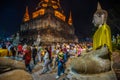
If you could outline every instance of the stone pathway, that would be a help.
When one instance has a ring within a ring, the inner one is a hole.
[[[37,71],[39,72],[36,72],[32,74],[33,80],[69,80],[64,78],[67,76],[65,74],[59,77],[61,78],[57,79],[56,78],[56,73],[47,73],[40,75],[38,74],[41,72]]]
[[[117,80],[120,80],[120,69],[116,69],[114,70],[116,74]]]
[[[56,78],[56,74],[54,73],[49,73],[51,74],[46,73],[41,75],[39,73],[41,72],[37,71],[39,72],[36,72],[32,74],[33,80],[56,80],[55,76]]]
[[[59,77],[61,78],[57,79],[56,79],[56,75],[57,75],[56,69],[52,70],[52,72],[47,72],[43,74],[40,75],[41,71],[40,73],[41,69],[39,67],[39,71],[38,69],[38,65],[40,67],[40,64],[37,65],[37,67],[36,65],[32,74],[33,80],[65,80],[64,78],[67,76],[65,74]],[[35,70],[35,68],[36,68],[36,69]]]

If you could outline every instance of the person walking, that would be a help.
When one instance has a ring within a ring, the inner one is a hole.
[[[32,54],[33,62],[35,66],[36,62],[36,58],[35,60],[37,54],[37,50],[35,46],[36,45],[33,45]]]
[[[51,71],[50,64],[50,56],[47,48],[45,48],[45,54],[43,59],[44,61],[43,68],[40,74],[40,75],[46,73],[47,71]]]
[[[61,49],[57,56],[58,65],[58,69],[56,79],[57,79],[62,75],[64,74],[64,54],[62,49]]]
[[[27,69],[28,67],[29,72],[32,72],[32,70],[30,66],[31,56],[31,52],[32,54],[31,49],[28,45],[27,48],[23,51],[24,55],[25,65]]]

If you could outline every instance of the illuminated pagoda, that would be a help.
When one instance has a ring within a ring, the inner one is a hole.
[[[66,20],[66,16],[64,14],[63,10],[61,8],[59,0],[41,0],[38,4],[37,8],[36,6],[36,11],[32,13],[32,17],[31,19],[29,18],[28,7],[26,7],[26,12],[24,16],[23,22],[20,27],[20,31],[21,39],[24,40],[30,41],[32,38],[34,42],[37,39],[38,35],[40,36],[41,40],[41,42],[45,43],[49,42],[47,43],[56,42],[77,42],[78,40],[75,34],[74,33],[74,29],[72,25],[72,16],[70,12],[70,17],[67,23]]]

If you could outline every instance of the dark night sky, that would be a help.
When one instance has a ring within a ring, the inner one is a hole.
[[[6,33],[4,34],[9,35],[13,34],[18,31],[23,18],[23,16],[25,12],[26,5],[30,6],[29,7],[29,10],[30,14],[35,10],[36,4],[40,1],[38,0],[4,0],[0,2],[0,34]],[[77,31],[75,31],[77,35],[82,36],[87,36],[92,33],[91,32],[93,27],[92,20],[93,13],[96,11],[97,3],[98,0],[61,0],[61,5],[64,10],[65,14],[68,16],[70,10],[72,11],[73,23],[76,30]],[[110,7],[111,9],[111,4],[112,4],[111,2],[115,2],[115,0],[114,0],[110,2],[111,1],[109,0],[99,0],[102,6],[102,8],[108,10]]]

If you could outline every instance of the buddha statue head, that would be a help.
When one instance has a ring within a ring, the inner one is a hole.
[[[97,11],[94,13],[93,20],[93,24],[98,27],[98,26],[103,24],[106,23],[108,14],[107,11],[102,9],[99,2],[98,3]]]

